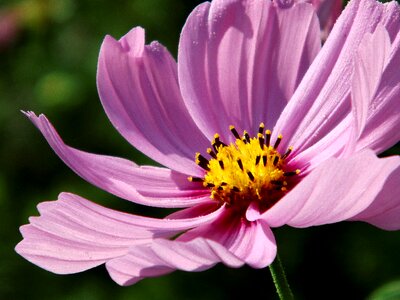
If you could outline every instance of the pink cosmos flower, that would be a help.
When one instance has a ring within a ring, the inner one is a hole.
[[[198,6],[190,15],[182,31],[177,64],[163,46],[156,42],[146,45],[143,28],[135,28],[118,41],[107,35],[101,48],[98,66],[97,83],[102,104],[113,125],[133,146],[166,167],[139,166],[125,159],[88,153],[65,145],[45,116],[26,113],[64,162],[87,181],[117,196],[139,204],[158,207],[184,208],[163,219],[132,215],[103,207],[76,195],[62,192],[57,201],[39,203],[40,217],[30,217],[30,224],[21,227],[23,238],[15,250],[28,260],[47,270],[61,274],[80,272],[105,263],[110,276],[121,285],[132,284],[146,277],[158,276],[175,270],[202,271],[220,262],[232,268],[247,264],[255,268],[265,268],[275,259],[277,248],[271,228],[287,225],[300,228],[344,221],[364,221],[387,230],[398,230],[400,226],[400,157],[377,158],[377,154],[395,144],[400,138],[399,112],[400,80],[400,8],[395,2],[381,4],[373,0],[352,0],[336,23],[324,46],[320,50],[320,26],[310,4],[302,3],[283,8],[270,1],[215,0]]]

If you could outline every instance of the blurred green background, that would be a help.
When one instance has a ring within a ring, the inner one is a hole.
[[[103,266],[80,274],[61,276],[44,271],[21,258],[12,250],[21,238],[17,227],[26,223],[29,216],[37,214],[36,206],[40,201],[56,199],[59,192],[69,191],[110,207],[136,213],[157,215],[160,211],[147,209],[116,198],[90,185],[78,177],[58,159],[33,125],[20,113],[20,109],[46,113],[68,144],[87,151],[125,157],[142,164],[147,164],[152,162],[135,150],[115,131],[106,117],[98,100],[95,82],[97,55],[105,33],[118,38],[138,24],[146,29],[147,41],[159,40],[176,56],[180,29],[191,10],[199,1],[133,0],[129,1],[49,0],[25,0],[4,2],[0,1],[0,167],[0,299],[238,299],[247,298],[277,299],[268,269],[256,270],[247,267],[232,269],[219,265],[211,270],[199,273],[176,272],[160,278],[148,279],[129,287],[120,287],[110,279]],[[371,299],[399,299],[400,281],[400,232],[386,232],[363,223],[342,223],[300,230],[286,227],[275,230],[280,254],[287,271],[288,278],[298,299],[364,299],[375,290],[383,286]],[[393,148],[387,154],[399,154],[399,148]]]

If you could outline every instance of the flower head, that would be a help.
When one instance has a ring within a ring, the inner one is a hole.
[[[246,264],[256,268],[268,266],[276,256],[276,244],[271,228],[285,225],[305,227],[350,220],[365,221],[386,230],[398,230],[400,226],[399,176],[400,172],[400,157],[377,158],[376,155],[396,143],[400,135],[399,109],[400,9],[396,3],[381,4],[372,0],[352,0],[335,25],[324,46],[320,50],[320,26],[311,5],[302,2],[284,8],[267,0],[216,0],[198,6],[190,15],[182,31],[177,64],[163,46],[156,42],[145,45],[143,28],[135,28],[118,41],[107,35],[101,48],[98,66],[97,83],[102,104],[113,125],[133,146],[166,167],[139,166],[125,159],[88,153],[66,146],[45,116],[26,113],[64,162],[87,181],[115,195],[133,202],[149,206],[183,208],[163,220],[133,215],[105,208],[76,195],[61,193],[58,200],[39,204],[40,217],[30,217],[30,224],[20,227],[24,238],[16,247],[17,252],[40,267],[61,274],[79,272],[104,263],[113,280],[123,285],[132,284],[143,278],[162,275],[176,270],[201,271],[221,262],[234,268]]]

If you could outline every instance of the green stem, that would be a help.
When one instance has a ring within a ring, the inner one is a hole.
[[[269,267],[276,289],[280,299],[283,300],[293,300],[294,298],[293,294],[290,288],[280,259],[278,255],[277,255],[274,261]]]

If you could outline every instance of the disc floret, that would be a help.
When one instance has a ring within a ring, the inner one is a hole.
[[[283,137],[279,134],[273,145],[270,144],[271,140],[271,130],[264,131],[264,124],[261,123],[256,137],[252,137],[245,131],[240,136],[234,126],[230,126],[230,130],[234,136],[236,140],[228,145],[222,142],[218,134],[215,135],[212,144],[213,148],[208,148],[206,152],[210,155],[210,159],[207,159],[199,153],[196,154],[196,163],[202,167],[207,171],[204,178],[197,178],[189,177],[191,181],[202,181],[204,186],[210,188],[212,198],[224,203],[231,205],[247,207],[250,202],[256,201],[262,206],[266,208],[270,207],[286,193],[294,175],[298,175],[301,170],[287,171],[285,161],[292,151],[292,147],[289,147],[283,155],[277,150]]]

